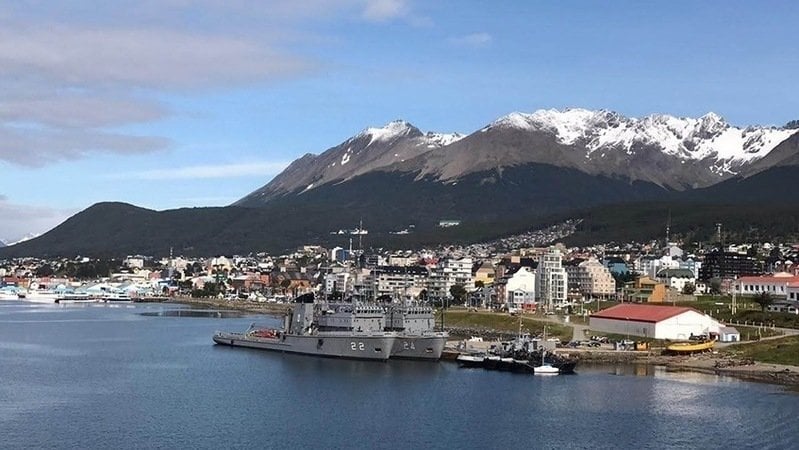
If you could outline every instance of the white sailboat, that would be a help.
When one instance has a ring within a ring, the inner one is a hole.
[[[536,375],[558,375],[561,371],[557,368],[545,362],[545,356],[546,350],[542,348],[541,353],[541,366],[534,367],[533,374]],[[546,327],[544,327],[544,330],[542,342],[546,342]]]

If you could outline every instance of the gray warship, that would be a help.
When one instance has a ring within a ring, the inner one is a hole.
[[[352,304],[333,305],[315,302],[313,294],[305,294],[294,301],[292,310],[284,319],[283,329],[273,329],[252,327],[243,333],[217,331],[212,338],[216,344],[319,356],[372,360],[387,360],[392,354],[396,333],[385,331],[385,315],[383,309],[376,306]]]
[[[391,358],[431,360],[439,360],[441,356],[449,334],[442,331],[435,331],[435,319],[433,309],[428,306],[391,306],[387,307],[386,314],[386,330],[397,333],[391,352]]]

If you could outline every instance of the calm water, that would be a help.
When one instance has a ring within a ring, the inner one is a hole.
[[[382,363],[335,360],[215,346],[210,339],[215,329],[243,330],[252,322],[278,321],[264,317],[218,314],[172,313],[179,308],[171,305],[47,306],[0,302],[0,448],[404,448],[796,448],[799,395],[778,387],[696,374],[675,374],[635,367],[578,367],[579,375],[545,378],[458,368],[453,364],[392,361]]]

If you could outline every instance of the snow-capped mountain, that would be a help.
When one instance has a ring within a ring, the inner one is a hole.
[[[709,170],[720,175],[737,173],[737,168],[765,156],[780,143],[797,131],[772,127],[752,127],[740,128],[730,125],[720,116],[711,112],[699,118],[680,118],[668,115],[652,115],[641,118],[628,118],[614,112],[605,110],[594,111],[582,109],[569,109],[562,111],[550,109],[537,111],[531,114],[513,113],[499,119],[482,130],[483,132],[496,128],[508,127],[526,130],[547,132],[555,135],[559,143],[584,148],[587,159],[597,152],[621,150],[632,156],[640,146],[654,146],[667,155],[686,161],[712,160]]]
[[[29,233],[21,238],[14,240],[8,240],[6,241],[0,240],[0,247],[7,246],[11,246],[30,240],[40,236],[40,233]]]
[[[237,205],[257,205],[286,194],[307,192],[324,185],[341,183],[367,173],[392,172],[411,174],[417,179],[428,178],[450,184],[472,173],[495,172],[501,177],[503,169],[534,164],[574,169],[589,175],[603,176],[621,180],[646,182],[671,190],[682,190],[706,187],[737,175],[746,175],[750,168],[763,169],[774,164],[766,156],[796,133],[797,129],[754,126],[742,128],[731,125],[717,114],[709,113],[699,118],[684,118],[661,114],[631,119],[613,111],[576,109],[540,110],[530,113],[511,113],[468,135],[431,132],[424,133],[407,122],[398,120],[381,127],[370,127],[319,155],[308,154],[297,160],[268,184],[239,201]],[[792,154],[796,152],[783,144],[778,154]]]
[[[331,182],[338,182],[377,170],[381,170],[431,151],[451,144],[463,138],[459,133],[424,133],[406,121],[395,120],[382,127],[369,127],[340,144],[327,150],[319,155],[307,154],[295,161],[267,185],[252,193],[249,197],[268,199],[285,193],[306,191]]]

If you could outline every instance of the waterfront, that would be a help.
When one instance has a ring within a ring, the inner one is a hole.
[[[60,306],[0,302],[0,420],[5,448],[22,448],[490,448],[716,448],[721,446],[790,448],[799,435],[790,424],[799,410],[799,396],[781,387],[693,373],[671,373],[645,366],[580,366],[578,375],[547,378],[457,368],[454,364],[395,361],[384,363],[326,359],[215,346],[210,339],[215,330],[243,330],[252,322],[279,324],[279,320],[265,316],[192,312],[180,306],[164,304]]]

